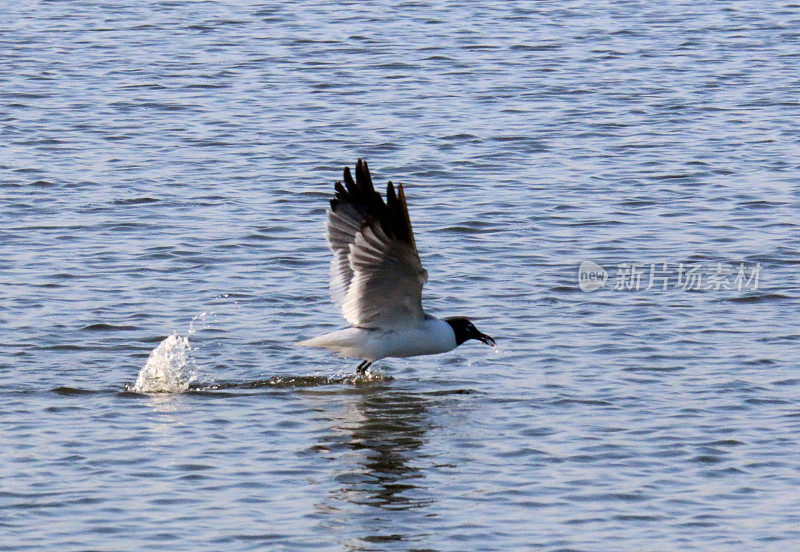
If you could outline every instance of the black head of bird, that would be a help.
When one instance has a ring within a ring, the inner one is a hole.
[[[444,319],[452,328],[455,335],[457,346],[468,340],[473,339],[477,340],[494,347],[496,343],[493,338],[479,331],[470,320],[464,317],[450,317]]]

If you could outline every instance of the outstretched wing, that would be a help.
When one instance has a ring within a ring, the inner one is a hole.
[[[359,327],[382,327],[407,320],[422,319],[424,315],[421,303],[422,288],[427,279],[427,272],[422,268],[414,239],[402,185],[398,185],[396,193],[392,182],[388,182],[386,203],[373,186],[367,163],[359,159],[356,165],[354,181],[348,167],[344,168],[344,186],[340,181],[335,184],[335,198],[331,200],[327,229],[329,243],[334,255],[331,266],[331,292],[334,299],[341,307],[343,316],[351,325]]]

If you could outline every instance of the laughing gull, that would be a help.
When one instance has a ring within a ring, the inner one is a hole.
[[[328,349],[342,357],[363,359],[356,371],[362,375],[374,361],[387,357],[405,357],[448,352],[471,338],[495,347],[495,340],[479,331],[466,317],[437,318],[425,313],[422,307],[422,288],[428,278],[427,271],[422,267],[414,239],[403,188],[400,183],[396,191],[391,181],[387,184],[387,202],[374,189],[367,163],[359,159],[356,165],[354,182],[348,167],[344,167],[344,187],[341,182],[335,182],[335,198],[330,201],[331,209],[328,213],[327,238],[334,255],[331,266],[331,294],[351,327],[300,342],[299,345]]]

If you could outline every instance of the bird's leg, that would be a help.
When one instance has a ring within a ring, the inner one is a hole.
[[[363,362],[359,364],[357,368],[357,372],[359,375],[363,375],[370,366],[371,366],[372,362],[365,360]]]

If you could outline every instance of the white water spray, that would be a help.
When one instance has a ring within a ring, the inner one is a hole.
[[[129,390],[139,393],[181,393],[187,391],[191,382],[195,376],[194,372],[188,368],[190,347],[188,337],[172,334],[162,341],[151,353],[145,365],[140,371],[135,383]]]

